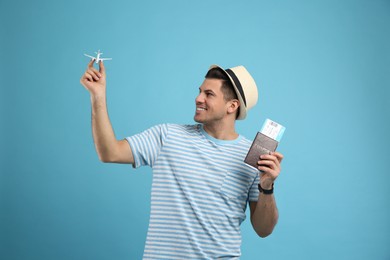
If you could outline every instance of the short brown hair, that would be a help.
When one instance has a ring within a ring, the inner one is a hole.
[[[225,102],[230,101],[234,99],[238,99],[238,97],[233,85],[226,73],[220,68],[213,68],[209,70],[205,76],[206,79],[218,79],[222,80],[222,83],[221,90],[223,94]],[[239,116],[240,112],[240,106],[236,111],[236,118]]]
[[[237,95],[231,82],[229,78],[223,70],[219,68],[213,68],[209,70],[205,76],[206,79],[218,79],[222,80],[222,83],[221,90],[224,96],[225,101],[229,101],[234,99],[238,99]]]

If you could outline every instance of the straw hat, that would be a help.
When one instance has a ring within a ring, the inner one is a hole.
[[[226,73],[230,80],[232,84],[240,102],[239,113],[237,119],[240,120],[245,119],[248,111],[257,104],[258,96],[258,90],[256,84],[254,80],[247,70],[246,70],[244,66],[239,66],[228,69],[224,69],[217,65],[211,65],[209,70],[215,68],[219,68]]]

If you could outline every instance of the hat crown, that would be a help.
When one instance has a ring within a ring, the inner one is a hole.
[[[229,78],[233,86],[238,98],[240,102],[240,107],[239,114],[237,118],[239,120],[245,119],[247,113],[251,108],[255,106],[258,100],[258,91],[257,86],[253,78],[243,65],[242,65],[224,70],[224,69],[217,65],[212,65],[209,69],[215,68],[219,68],[223,70]]]

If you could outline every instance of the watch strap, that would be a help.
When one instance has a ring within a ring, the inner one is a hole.
[[[272,188],[270,190],[266,190],[261,187],[260,183],[258,184],[258,188],[261,194],[262,193],[269,195],[269,194],[273,194],[274,190],[274,184],[272,184]]]

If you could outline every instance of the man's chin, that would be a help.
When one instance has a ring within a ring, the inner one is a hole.
[[[203,123],[203,120],[200,119],[196,117],[196,114],[194,117],[194,121],[198,123]]]

